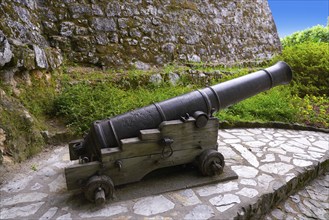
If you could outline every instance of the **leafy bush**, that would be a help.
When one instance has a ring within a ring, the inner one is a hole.
[[[306,29],[302,31],[296,32],[291,35],[281,39],[282,46],[285,47],[291,46],[302,43],[307,42],[325,42],[329,43],[329,22],[326,27],[321,25],[318,25],[308,29]]]
[[[222,120],[231,121],[229,122],[240,121],[259,121],[264,122],[269,121],[294,122],[296,121],[296,117],[298,110],[291,103],[291,96],[289,87],[285,86],[279,86],[281,87],[274,88],[268,91],[264,92],[245,100],[215,114],[218,117]]]
[[[288,63],[291,67],[294,73],[293,80],[293,84],[296,92],[301,98],[307,94],[312,95],[320,95],[329,94],[329,43],[319,42],[321,43],[308,42],[297,44],[297,45],[285,47],[282,54],[273,59],[273,64],[279,60],[283,60]]]
[[[158,102],[187,92],[192,89],[188,87],[172,87],[168,85],[163,85],[154,89],[140,87],[133,89],[123,89],[109,83],[93,85],[85,83],[79,83],[72,86],[67,86],[65,90],[60,95],[55,102],[57,115],[65,117],[67,122],[77,133],[81,133],[87,131],[93,121],[110,117],[130,111],[134,109],[148,105],[154,102]]]
[[[72,129],[78,133],[82,133],[88,130],[91,122],[124,113],[134,109],[148,105],[154,102],[158,102],[178,95],[183,94],[195,89],[195,84],[188,84],[180,83],[176,86],[172,86],[164,83],[156,87],[148,85],[140,86],[132,88],[123,88],[119,85],[110,82],[100,83],[81,82],[72,85],[67,84],[55,103],[57,115],[65,117],[67,123]],[[246,100],[216,114],[221,120],[254,121],[274,121],[295,122],[298,108],[294,108],[290,103],[291,98],[290,91],[290,87],[284,86],[285,87],[276,88]],[[224,81],[244,75],[249,71],[243,70],[237,71],[237,74],[223,76],[219,81]],[[199,88],[204,87],[197,83]],[[218,83],[216,80],[210,84]],[[248,72],[253,72],[256,70],[251,70]]]
[[[295,106],[298,111],[298,122],[304,124],[313,126],[317,127],[321,127],[328,128],[329,126],[329,99],[326,95],[322,96],[318,96],[318,97],[310,95],[306,95],[303,99],[297,96],[294,96],[291,101],[291,103]]]
[[[181,75],[180,81],[175,87],[165,83],[159,85],[149,84],[149,76],[155,72],[128,72],[112,73],[108,72],[104,73],[73,74],[69,73],[62,76],[64,89],[55,100],[55,112],[66,119],[66,123],[77,133],[82,133],[88,130],[91,122],[113,116],[160,101],[200,88],[235,78],[257,70],[245,68],[234,68],[194,66],[190,69],[186,67],[176,67],[168,66],[163,69],[157,70],[164,78],[168,80],[168,72],[174,72]],[[329,43],[319,42],[306,42],[285,47],[282,54],[272,60],[273,64],[280,60],[284,60],[292,67],[294,74],[293,86],[282,86],[250,98],[216,114],[221,120],[233,121],[278,121],[292,123],[299,123],[323,127],[328,127],[328,97],[324,95],[329,93]],[[201,73],[214,72],[229,74],[220,74],[214,77],[201,77]],[[196,77],[192,79],[190,73]]]

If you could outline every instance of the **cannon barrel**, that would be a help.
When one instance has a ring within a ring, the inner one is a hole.
[[[210,116],[212,112],[221,110],[247,98],[278,85],[290,83],[292,76],[292,72],[289,66],[284,62],[281,61],[270,67],[223,83],[221,83],[213,86],[198,90],[176,97],[138,109],[110,118],[94,122],[89,132],[85,138],[80,144],[79,148],[82,155],[86,156],[90,160],[101,160],[100,155],[101,148],[111,148],[120,147],[120,140],[126,138],[134,137],[138,136],[140,130],[158,128],[161,122],[171,120],[179,119],[186,114],[192,115],[196,112],[203,112]]]

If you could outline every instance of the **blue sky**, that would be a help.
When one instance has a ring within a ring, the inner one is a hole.
[[[326,26],[329,12],[329,0],[268,0],[271,9],[278,31],[280,38],[291,34],[297,31],[303,30],[310,27],[314,26],[318,24]]]

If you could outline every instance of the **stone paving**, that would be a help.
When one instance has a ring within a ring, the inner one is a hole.
[[[329,219],[329,171],[316,179],[311,184],[307,186],[302,190],[291,196],[284,202],[279,205],[268,214],[265,219],[267,220],[276,219],[284,219],[288,220],[299,219]]]
[[[306,219],[310,218],[329,219],[326,213],[329,209],[328,194],[328,173],[322,175],[329,167],[329,134],[321,132],[301,131],[273,129],[230,129],[219,131],[219,145],[218,149],[225,157],[226,164],[240,176],[236,180],[166,193],[158,195],[123,201],[107,201],[104,206],[98,207],[88,203],[79,191],[67,192],[63,169],[70,164],[67,146],[59,146],[44,155],[17,172],[14,177],[3,182],[0,187],[1,198],[0,209],[0,219],[79,219],[83,218],[100,219],[104,218],[117,219],[212,219],[252,218],[257,219],[268,213],[265,217],[266,219],[297,218]],[[285,203],[279,204],[299,188],[303,187],[319,175],[321,176],[303,190],[292,196]],[[270,212],[273,207],[277,208]]]

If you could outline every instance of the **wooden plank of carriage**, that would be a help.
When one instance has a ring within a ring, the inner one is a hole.
[[[218,119],[210,119],[204,128],[196,128],[194,124],[195,119],[190,119],[185,122],[178,120],[166,121],[161,124],[158,129],[149,129],[141,131],[140,137],[129,138],[121,140],[122,148],[109,148],[101,149],[102,155],[102,162],[93,162],[82,164],[73,165],[65,169],[65,173],[67,180],[67,185],[69,190],[81,187],[81,183],[86,182],[88,178],[100,172],[111,177],[114,185],[119,185],[139,181],[147,174],[155,169],[182,164],[191,163],[204,149],[215,148],[217,142],[218,128]],[[173,139],[172,145],[164,148],[159,144],[159,140],[164,137]],[[170,154],[171,148],[173,152],[171,156],[166,159],[166,155]],[[117,162],[120,161],[120,166]]]

